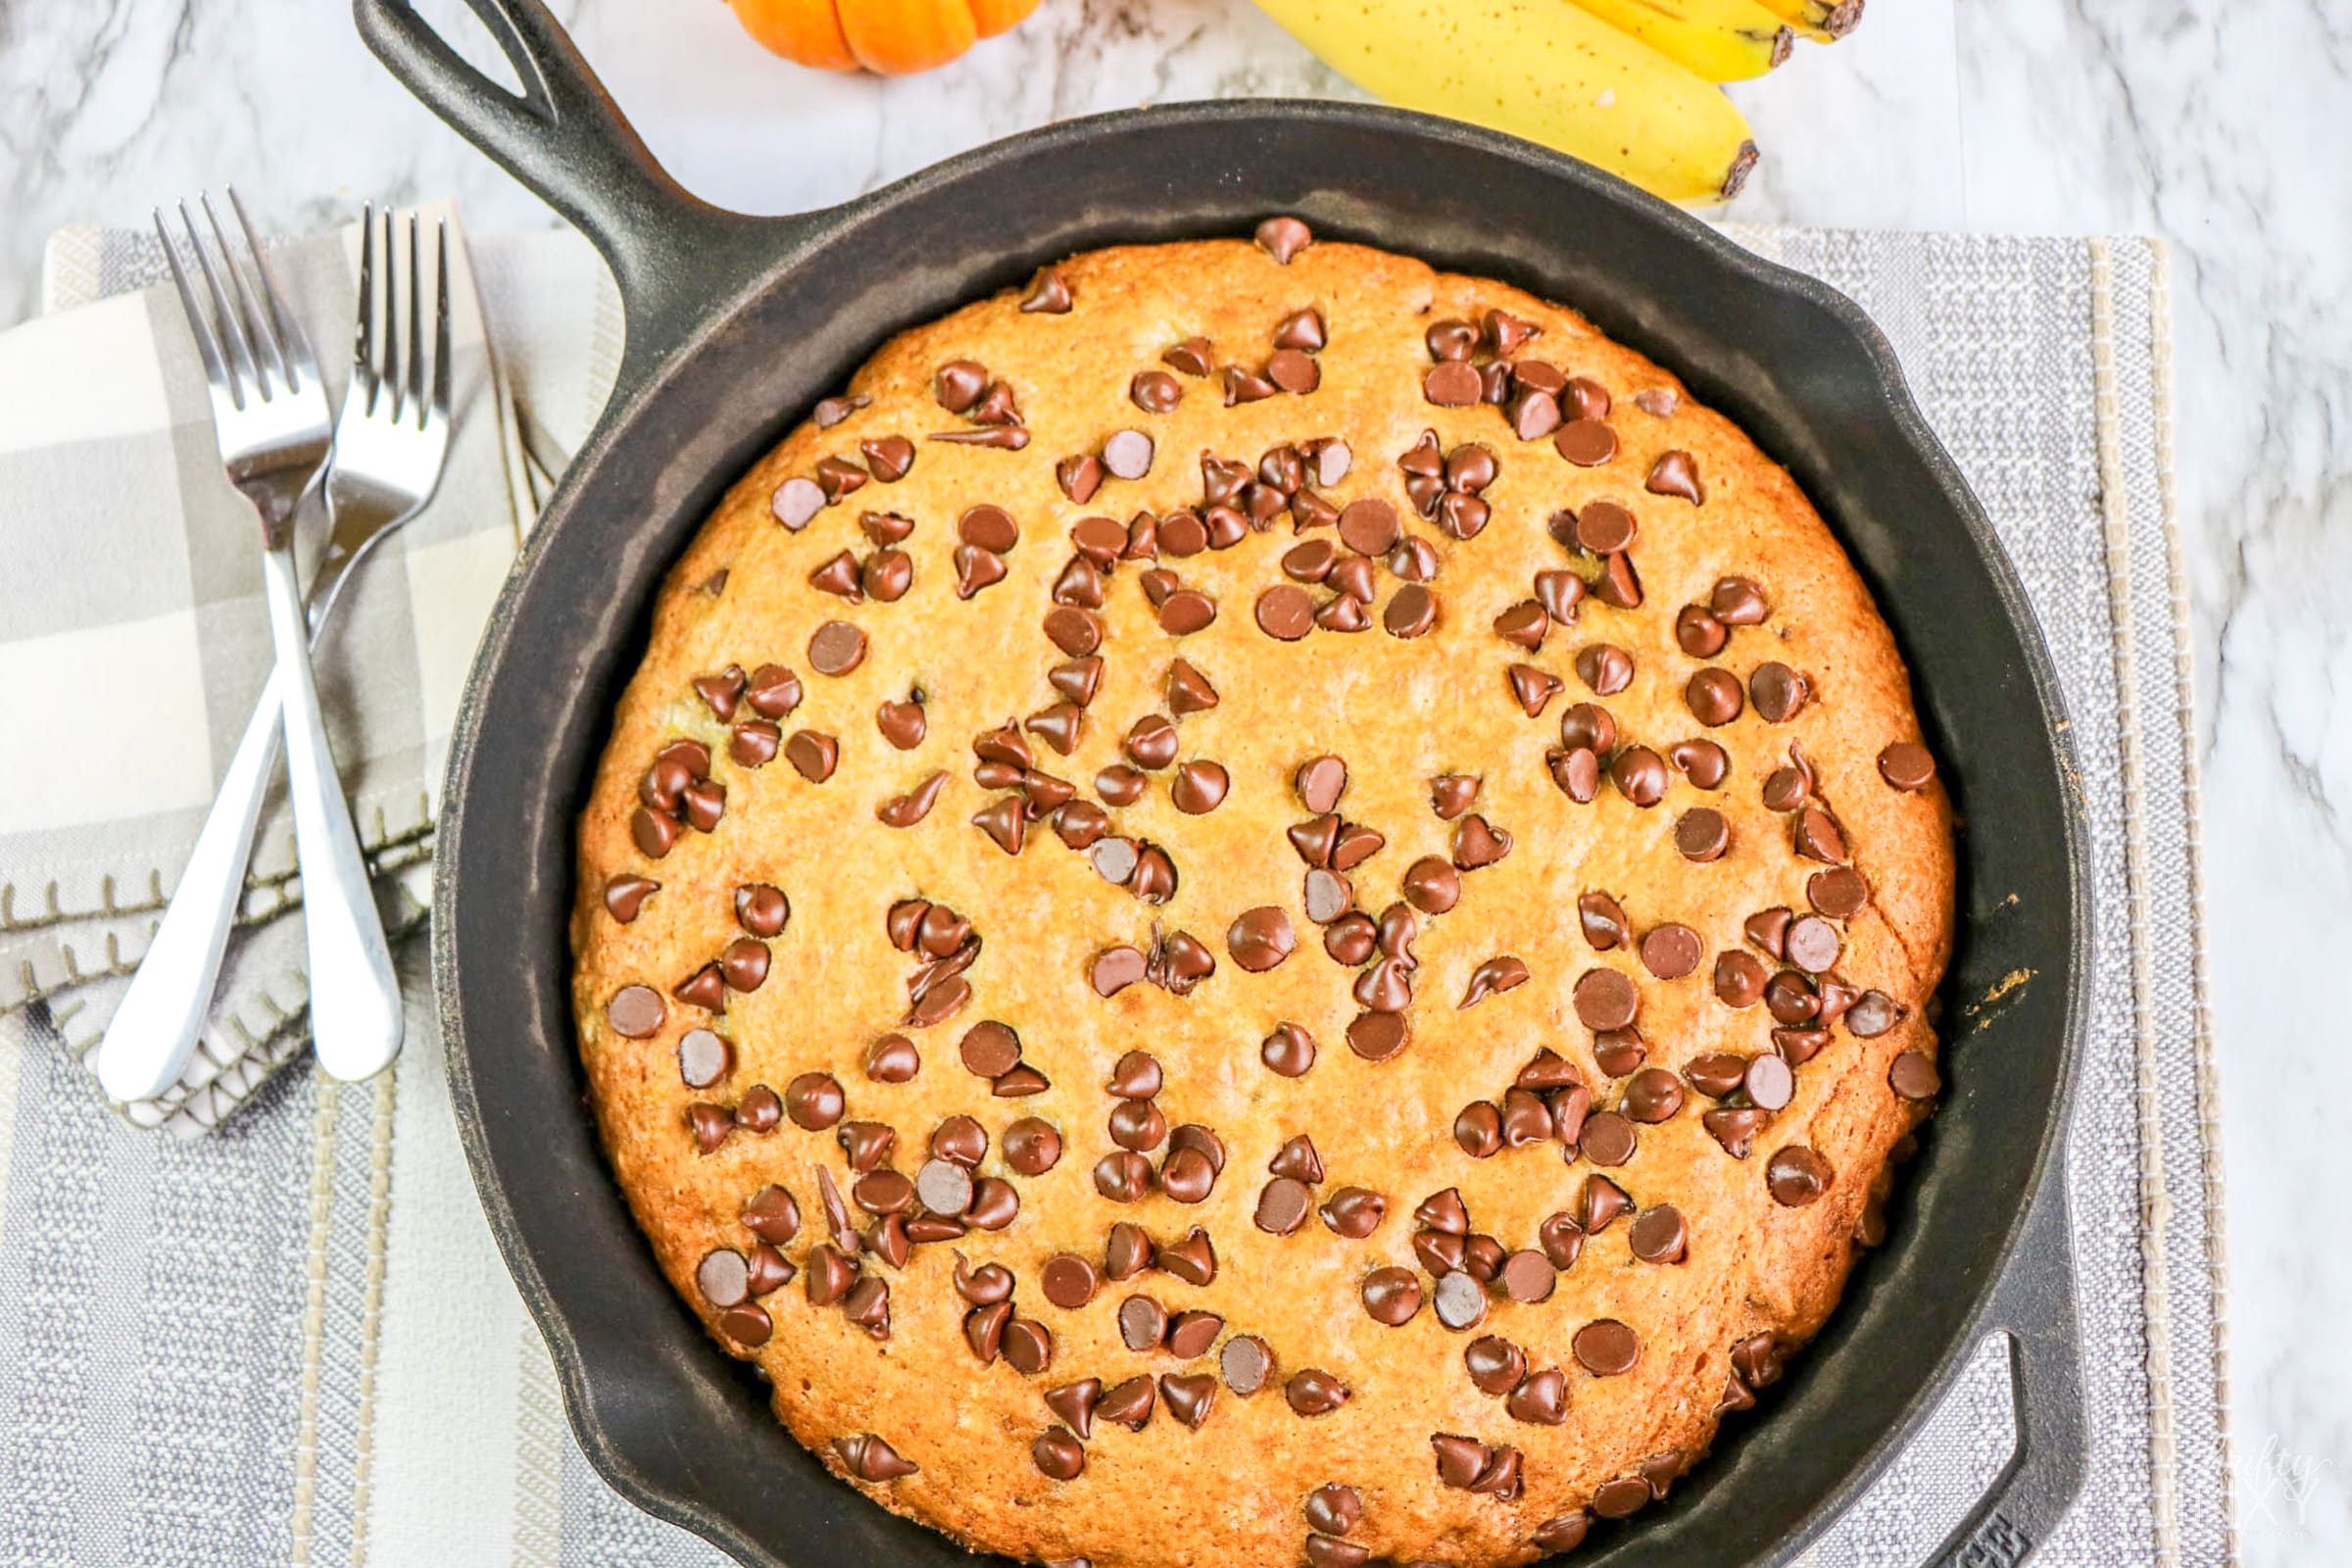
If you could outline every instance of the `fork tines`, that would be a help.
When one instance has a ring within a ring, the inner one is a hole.
[[[423,427],[437,414],[446,418],[450,403],[450,288],[446,220],[436,221],[432,274],[435,326],[430,402],[425,398],[423,314],[417,303],[426,278],[421,264],[418,220],[413,212],[397,220],[388,208],[379,215],[371,202],[364,209],[359,285],[361,306],[355,331],[352,395],[360,416]],[[408,332],[404,355],[400,329],[404,319]],[[377,270],[382,272],[379,309]]]
[[[251,264],[238,258],[207,194],[197,199],[214,242],[209,248],[184,199],[175,204],[186,244],[202,274],[212,309],[202,309],[161,208],[154,211],[154,222],[213,388],[241,412],[250,397],[266,403],[282,391],[303,392],[306,379],[316,383],[316,369],[304,336],[279,314],[276,290],[270,286],[261,248],[240,200],[232,187],[226,192]]]

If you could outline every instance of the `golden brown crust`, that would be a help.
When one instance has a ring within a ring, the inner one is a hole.
[[[594,1105],[618,1178],[673,1284],[715,1325],[694,1276],[707,1251],[751,1247],[738,1209],[769,1181],[798,1199],[797,1265],[826,1231],[815,1172],[853,1181],[836,1135],[783,1124],[698,1153],[687,1106],[830,1071],[854,1118],[895,1128],[894,1166],[912,1177],[941,1119],[971,1114],[992,1139],[979,1174],[1004,1177],[1003,1129],[1020,1115],[1055,1123],[1064,1151],[1050,1173],[1010,1177],[1021,1210],[1008,1228],[919,1248],[889,1281],[891,1335],[880,1342],[794,1283],[763,1299],[777,1331],[756,1353],[789,1428],[845,1474],[835,1438],[877,1433],[918,1472],[861,1488],[885,1504],[994,1551],[1098,1565],[1297,1563],[1316,1486],[1354,1486],[1364,1512],[1348,1539],[1378,1555],[1472,1565],[1528,1558],[1539,1528],[1655,1455],[1707,1447],[1735,1344],[1763,1332],[1791,1347],[1814,1333],[1838,1297],[1870,1188],[1922,1108],[1887,1087],[1896,1053],[1936,1049],[1922,1013],[1949,953],[1954,866],[1942,791],[1889,789],[1875,760],[1886,743],[1920,739],[1904,667],[1864,587],[1792,479],[1664,372],[1557,306],[1358,246],[1313,244],[1285,266],[1242,241],[1091,252],[1057,268],[1075,300],[1067,314],[1024,313],[1007,293],[900,336],[852,380],[868,403],[829,429],[804,423],[734,487],[671,574],[581,821],[575,1001]],[[1741,1160],[1706,1132],[1697,1090],[1610,1175],[1643,1207],[1674,1202],[1690,1237],[1678,1266],[1635,1260],[1625,1218],[1593,1237],[1540,1305],[1494,1297],[1476,1335],[1446,1329],[1428,1304],[1400,1328],[1374,1322],[1358,1297],[1366,1271],[1416,1261],[1414,1205],[1455,1187],[1477,1231],[1525,1250],[1596,1168],[1549,1142],[1472,1159],[1452,1132],[1467,1102],[1498,1100],[1540,1047],[1557,1051],[1611,1106],[1627,1084],[1600,1071],[1571,997],[1580,974],[1611,966],[1637,979],[1650,1065],[1770,1050],[1767,1009],[1717,1001],[1707,967],[1757,909],[1806,906],[1810,861],[1760,794],[1797,742],[1872,893],[1843,929],[1837,973],[1906,1009],[1876,1039],[1838,1026]],[[1162,771],[1113,830],[1167,847],[1180,885],[1157,908],[1104,880],[1040,821],[1010,858],[969,821],[994,796],[974,781],[974,735],[1054,703],[1043,620],[1077,519],[1200,506],[1202,451],[1252,466],[1269,447],[1337,434],[1354,453],[1333,502],[1380,495],[1438,555],[1436,629],[1408,642],[1377,623],[1399,581],[1383,566],[1372,629],[1275,642],[1251,613],[1295,537],[1289,517],[1232,548],[1159,563],[1216,602],[1215,623],[1184,638],[1163,632],[1129,562],[1108,574],[1102,680],[1072,758],[1037,744],[1037,763],[1087,798],[1134,719],[1159,711],[1175,656],[1215,685],[1218,707],[1177,718],[1181,758],[1221,762],[1231,793],[1205,816],[1179,813]],[[1357,906],[1377,915],[1417,858],[1447,855],[1453,827],[1431,809],[1433,775],[1478,774],[1476,812],[1513,837],[1500,862],[1464,873],[1460,906],[1421,921],[1407,1049],[1377,1064],[1348,1050],[1351,982],[1302,911],[1293,770],[1325,751],[1349,764],[1342,816],[1379,829],[1387,846],[1351,873]],[[1113,1315],[1129,1294],[1214,1313],[1273,1348],[1275,1380],[1249,1399],[1222,1387],[1197,1432],[1160,1407],[1143,1433],[1097,1424],[1076,1480],[1051,1481],[1031,1459],[1050,1387],[1217,1367],[1125,1348]],[[1609,389],[1618,456],[1590,469],[1513,435],[1496,408],[1425,403],[1429,324],[1494,309],[1543,328],[1523,352]],[[1206,1201],[1112,1203],[1096,1192],[1113,1061],[1136,1047],[1158,1057],[1165,1120],[1213,1127],[1230,1156]],[[1755,580],[1772,612],[1710,661],[1742,677],[1774,659],[1809,677],[1814,698],[1788,721],[1701,726],[1687,708],[1674,614],[1730,572]],[[1586,606],[1530,654],[1491,627],[1540,571],[1574,565],[1545,519],[1608,496],[1637,514],[1642,609]],[[860,1054],[900,1023],[913,962],[886,939],[887,906],[915,896],[960,910],[984,939],[961,1013],[910,1035],[923,1058],[911,1083],[870,1082]],[[1730,780],[1704,793],[1676,773],[1663,805],[1642,810],[1604,781],[1592,805],[1571,802],[1546,767],[1566,707],[1604,704],[1624,736],[1658,749],[1704,734],[1731,753]],[[1187,377],[1173,413],[1141,413],[1126,388],[1174,342],[1208,337],[1220,363],[1263,364],[1278,321],[1310,305],[1329,322],[1317,391],[1225,407],[1215,380]],[[741,767],[692,678],[773,661],[797,672],[807,697],[781,727],[836,737],[837,769],[819,785],[785,761]],[[1039,1270],[1060,1250],[1097,1258],[1118,1219],[1166,1243],[1205,1226],[1219,1270],[1204,1289],[1149,1271],[1069,1312],[1045,1301]],[[710,745],[725,813],[652,861],[631,841],[639,784],[657,748],[681,735]],[[1387,1217],[1366,1240],[1342,1240],[1313,1218],[1286,1238],[1251,1223],[1270,1157],[1303,1132],[1322,1158],[1318,1201],[1349,1184],[1384,1194]],[[1427,429],[1496,455],[1489,524],[1462,542],[1416,518],[1396,462]],[[1053,1366],[1035,1378],[975,1360],[953,1281],[956,1251],[1012,1270],[1017,1312],[1053,1330]],[[750,882],[783,888],[793,908],[762,986],[729,996],[722,1022],[668,993],[739,936],[732,890]],[[778,485],[894,433],[915,441],[911,472],[859,490],[794,533],[770,512]],[[933,400],[934,370],[972,359],[1011,386],[1031,441],[1018,453],[922,440],[968,424]],[[1578,929],[1577,897],[1598,889],[1620,899],[1637,934],[1673,919],[1698,931],[1707,958],[1688,979],[1655,980],[1629,951],[1594,954]],[[1494,1333],[1568,1375],[1566,1422],[1531,1425],[1469,1383],[1462,1349]],[[898,602],[849,605],[808,582],[841,550],[865,558],[864,511],[911,518],[912,588]],[[1145,982],[1105,999],[1087,983],[1089,958],[1113,943],[1150,949],[1154,925],[1198,936],[1218,967],[1187,997]],[[1525,1490],[1514,1501],[1440,1485],[1429,1437],[1440,1432],[1520,1450]],[[956,1040],[980,1019],[1009,1022],[1050,1091],[1002,1100],[957,1060]],[[1075,505],[1055,486],[1054,463],[1126,428],[1154,437],[1152,468]],[[1003,582],[956,597],[957,515],[983,502],[1019,522]],[[1235,916],[1267,904],[1288,909],[1298,950],[1270,972],[1245,973],[1227,944]],[[1594,1378],[1571,1352],[1574,1331],[1601,1316],[1633,1325],[1642,1348],[1631,1373]],[[1801,1143],[1834,1172],[1819,1202],[1786,1207],[1766,1190],[1772,1152]],[[734,1071],[707,1092],[682,1084],[675,1043],[701,1025],[729,1038]],[[834,618],[865,630],[865,661],[839,679],[810,668],[810,631]],[[1677,854],[1675,818],[1703,805],[1729,819],[1732,850],[1709,864]],[[1280,1381],[1307,1365],[1333,1372],[1354,1397],[1311,1419],[1286,1405]],[[1597,699],[1576,674],[1577,650],[1604,640],[1632,654],[1632,687]],[[1320,1054],[1304,1077],[1268,1072],[1257,1044],[1281,1020],[1310,1031]],[[636,983],[667,1001],[656,1034],[624,1039],[607,1022],[610,998]],[[874,808],[941,769],[950,779],[918,827],[883,827]],[[1474,967],[1500,954],[1524,960],[1528,982],[1458,1009]],[[920,688],[928,729],[910,752],[887,743],[874,715]],[[1667,450],[1691,456],[1704,505],[1642,488]],[[1552,672],[1566,688],[1531,718],[1505,685],[1512,662]],[[625,925],[600,896],[623,873],[662,884]],[[1679,395],[1665,417],[1634,404],[1644,389]]]

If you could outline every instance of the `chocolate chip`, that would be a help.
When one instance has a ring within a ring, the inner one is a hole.
[[[1227,935],[1228,947],[1236,962],[1249,972],[1263,972],[1279,965],[1296,950],[1296,936],[1287,912],[1278,906],[1268,906],[1247,910],[1232,923]]]
[[[1609,644],[1595,643],[1578,650],[1574,662],[1578,676],[1597,695],[1608,696],[1625,690],[1630,684],[1634,669],[1632,658],[1624,649]]]
[[[1729,642],[1729,630],[1721,620],[1700,605],[1685,605],[1678,612],[1675,623],[1676,638],[1681,649],[1694,659],[1710,659],[1719,653]]]
[[[1728,822],[1721,812],[1709,808],[1698,808],[1683,814],[1675,824],[1675,839],[1678,851],[1688,860],[1703,863],[1720,858],[1730,847],[1730,832]]]
[[[1335,1376],[1320,1369],[1309,1367],[1295,1373],[1285,1384],[1285,1399],[1295,1412],[1301,1416],[1312,1417],[1338,1409],[1352,1396],[1352,1392]]]
[[[1841,829],[1829,811],[1819,806],[1807,805],[1798,809],[1793,838],[1794,846],[1798,854],[1809,858],[1840,865],[1847,859],[1847,846]]]
[[[1050,1330],[1034,1320],[1016,1317],[1005,1325],[1002,1345],[1004,1360],[1022,1375],[1034,1376],[1047,1370],[1051,1365],[1054,1341]]]
[[[1174,636],[1190,635],[1203,629],[1214,621],[1216,614],[1215,603],[1205,594],[1192,590],[1179,590],[1170,594],[1159,606],[1159,622],[1163,630]]]
[[[1694,739],[1676,743],[1669,749],[1668,759],[1697,789],[1714,790],[1722,785],[1730,771],[1730,759],[1723,747],[1710,740]]]
[[[1072,308],[1073,296],[1071,288],[1063,274],[1054,269],[1045,269],[1035,275],[1029,291],[1020,302],[1019,310],[1023,313],[1065,314]]]
[[[676,1054],[681,1079],[688,1088],[707,1089],[727,1074],[733,1064],[729,1046],[711,1030],[698,1028],[688,1031],[679,1041]]]
[[[1563,689],[1563,683],[1559,678],[1535,666],[1524,664],[1511,664],[1506,671],[1507,682],[1515,699],[1529,717],[1540,716],[1551,699]]]
[[[778,521],[788,529],[796,532],[806,527],[828,503],[824,490],[812,479],[796,475],[783,481],[771,496],[771,512]]]
[[[1841,944],[1837,928],[1820,915],[1806,914],[1795,919],[1788,927],[1785,938],[1788,960],[1798,968],[1815,975],[1826,973],[1835,965],[1841,950]]]
[[[1703,945],[1696,932],[1688,926],[1677,923],[1667,923],[1654,928],[1642,937],[1639,950],[1644,966],[1659,979],[1680,979],[1695,970],[1702,956]]]
[[[1578,1139],[1578,1151],[1595,1164],[1612,1168],[1621,1166],[1632,1157],[1637,1146],[1637,1136],[1634,1123],[1627,1117],[1611,1110],[1592,1113],[1585,1121]]]
[[[1530,972],[1523,960],[1511,956],[1499,956],[1483,961],[1475,968],[1459,1007],[1465,1009],[1488,997],[1514,989],[1527,981]]]
[[[1400,1015],[1393,1012],[1366,1011],[1350,1021],[1347,1031],[1348,1044],[1358,1056],[1370,1061],[1383,1061],[1395,1056],[1410,1042],[1408,1026]]]
[[[1231,407],[1261,400],[1275,395],[1281,390],[1269,378],[1237,365],[1224,367],[1223,372],[1225,405]]]
[[[1801,1145],[1790,1145],[1775,1152],[1767,1163],[1766,1176],[1768,1188],[1774,1200],[1785,1206],[1797,1207],[1808,1205],[1818,1200],[1830,1185],[1832,1178],[1830,1167],[1816,1152]]]
[[[1906,1051],[1897,1054],[1889,1066],[1888,1081],[1893,1092],[1904,1101],[1922,1102],[1934,1099],[1940,1089],[1940,1077],[1933,1060],[1924,1052]]]
[[[864,633],[853,623],[839,620],[830,620],[822,624],[812,636],[808,645],[808,657],[812,667],[829,676],[843,676],[857,668],[864,659],[867,645]]]
[[[1363,1279],[1361,1297],[1366,1311],[1376,1321],[1391,1327],[1402,1326],[1418,1313],[1422,1303],[1422,1291],[1418,1277],[1413,1271],[1401,1267],[1389,1266],[1374,1269]]]
[[[738,1125],[753,1133],[764,1133],[772,1130],[782,1118],[783,1105],[773,1091],[762,1084],[757,1084],[743,1094],[735,1109],[735,1118]]]
[[[852,414],[872,404],[871,397],[862,393],[820,399],[811,412],[811,417],[819,428],[828,428],[845,420]]]
[[[1058,1425],[1051,1428],[1033,1441],[1031,1447],[1033,1461],[1039,1471],[1051,1479],[1058,1481],[1074,1480],[1084,1472],[1086,1465],[1086,1452],[1079,1441],[1067,1428]]]
[[[1864,992],[1844,1014],[1847,1027],[1858,1038],[1874,1038],[1892,1028],[1902,1015],[1904,1009],[1888,996],[1875,989]]]
[[[1623,1028],[1634,1020],[1640,1004],[1639,993],[1631,980],[1615,969],[1596,968],[1585,972],[1576,983],[1573,993],[1575,1011],[1587,1027],[1597,1031]]]
[[[1265,377],[1284,392],[1298,395],[1311,393],[1319,387],[1320,369],[1315,360],[1299,349],[1286,347],[1277,349],[1267,360]]]
[[[628,985],[615,992],[608,1004],[607,1012],[608,1022],[615,1032],[627,1038],[638,1039],[648,1038],[658,1032],[665,1018],[665,1004],[658,992],[644,985]]]
[[[1644,808],[1653,807],[1663,800],[1669,782],[1666,765],[1658,754],[1644,746],[1630,746],[1618,753],[1609,769],[1611,779],[1623,796],[1635,806]]]
[[[1514,1419],[1533,1424],[1560,1426],[1565,1421],[1568,1394],[1565,1374],[1555,1367],[1532,1375],[1510,1394],[1505,1406],[1507,1413]]]
[[[717,963],[706,964],[674,989],[672,995],[678,1000],[712,1012],[723,1013],[725,1009],[725,985],[723,973]]]
[[[1694,460],[1690,453],[1678,449],[1667,451],[1657,460],[1645,481],[1645,488],[1652,493],[1682,498],[1696,505],[1704,502],[1704,492]]]
[[[1912,742],[1899,741],[1888,744],[1878,756],[1877,763],[1880,774],[1886,784],[1899,791],[1911,792],[1924,789],[1936,773],[1934,759],[1924,746]]]
[[[1009,569],[1002,556],[990,550],[969,544],[956,546],[953,559],[957,572],[956,596],[962,600],[968,600],[987,587],[1003,579]]]
[[[1286,265],[1314,242],[1312,233],[1304,222],[1294,217],[1280,216],[1263,220],[1257,227],[1254,234],[1255,243],[1278,263]]]
[[[737,1305],[749,1298],[749,1268],[744,1255],[732,1250],[720,1249],[707,1253],[698,1265],[696,1272],[697,1287],[706,1301],[713,1307],[722,1308]]]
[[[1446,1273],[1437,1280],[1434,1292],[1434,1309],[1441,1323],[1449,1330],[1462,1331],[1475,1327],[1485,1318],[1487,1307],[1486,1292],[1468,1272]]]
[[[1628,1086],[1624,1101],[1625,1113],[1637,1122],[1653,1124],[1667,1121],[1680,1110],[1685,1097],[1682,1082],[1676,1075],[1659,1067],[1646,1067],[1635,1074]]]
[[[1415,908],[1426,914],[1442,914],[1451,909],[1460,899],[1461,883],[1459,871],[1451,864],[1436,857],[1426,857],[1409,866],[1401,882],[1402,897]]]
[[[1122,1341],[1129,1349],[1140,1352],[1160,1348],[1167,1333],[1168,1315],[1163,1307],[1151,1298],[1138,1295],[1126,1298],[1118,1309],[1117,1318]]]
[[[964,1066],[976,1076],[993,1079],[1009,1070],[1020,1061],[1021,1046],[1016,1032],[1001,1022],[989,1020],[977,1023],[964,1033],[959,1043],[959,1054]]]
[[[1639,1357],[1639,1341],[1634,1331],[1618,1319],[1601,1318],[1587,1324],[1578,1330],[1572,1339],[1572,1350],[1578,1362],[1595,1376],[1619,1375],[1631,1370]]]
[[[1705,1129],[1733,1157],[1744,1159],[1749,1153],[1753,1138],[1769,1117],[1769,1113],[1755,1106],[1725,1106],[1705,1112],[1701,1119]]]
[[[1737,719],[1745,709],[1745,700],[1740,681],[1730,671],[1717,666],[1707,666],[1696,671],[1690,677],[1685,690],[1685,702],[1690,710],[1701,723],[1711,727],[1721,726]]]
[[[705,833],[713,832],[723,813],[726,791],[716,780],[701,779],[687,786],[684,795],[685,815],[690,825]]]
[[[641,911],[645,901],[661,887],[660,883],[643,877],[621,874],[609,879],[603,891],[603,899],[608,911],[618,923],[625,924],[632,923]]]
[[[1556,1285],[1556,1272],[1549,1258],[1542,1251],[1522,1250],[1511,1253],[1504,1261],[1498,1276],[1506,1293],[1515,1300],[1525,1303],[1541,1302],[1550,1297]]]
[[[1151,1420],[1157,1391],[1152,1378],[1147,1373],[1124,1381],[1105,1391],[1097,1404],[1095,1413],[1102,1420],[1140,1432]]]
[[[1181,1359],[1194,1359],[1205,1354],[1214,1345],[1223,1327],[1224,1319],[1216,1313],[1202,1310],[1191,1310],[1176,1314],[1171,1321],[1166,1342],[1167,1350]]]
[[[878,1169],[860,1176],[853,1188],[853,1197],[859,1206],[876,1215],[901,1212],[915,1200],[914,1185],[902,1173],[889,1169]]]
[[[1809,681],[1787,664],[1777,662],[1767,662],[1757,666],[1750,676],[1749,691],[1759,715],[1770,722],[1783,722],[1792,717],[1805,704],[1810,695]]]
[[[1513,1392],[1526,1377],[1527,1365],[1524,1353],[1518,1347],[1498,1337],[1490,1335],[1474,1340],[1464,1349],[1464,1363],[1473,1386],[1490,1395],[1500,1396]]]
[[[1466,407],[1480,403],[1484,394],[1484,384],[1478,370],[1464,360],[1441,360],[1426,374],[1423,381],[1424,398],[1431,404],[1442,407]]]
[[[808,577],[809,583],[820,591],[830,593],[856,603],[862,601],[863,593],[858,564],[854,554],[845,549],[813,570]]]
[[[1103,466],[1112,476],[1126,480],[1140,479],[1150,472],[1154,455],[1154,444],[1149,435],[1139,430],[1128,429],[1114,432],[1104,440],[1101,454]]]
[[[1607,463],[1616,454],[1618,443],[1613,429],[1602,420],[1579,417],[1561,425],[1552,438],[1555,449],[1566,462],[1582,466],[1596,466]]]
[[[1424,332],[1425,344],[1433,360],[1442,362],[1466,361],[1472,357],[1479,343],[1479,330],[1467,321],[1447,318],[1433,324]]]
[[[1004,1130],[1004,1162],[1020,1175],[1044,1175],[1060,1161],[1060,1133],[1056,1133],[1051,1121],[1043,1121],[1035,1116],[1023,1116]]]
[[[1216,1384],[1213,1376],[1203,1374],[1163,1374],[1159,1380],[1159,1393],[1172,1417],[1189,1429],[1198,1429],[1207,1417],[1213,1404]]]
[[[1627,1028],[1597,1032],[1592,1043],[1593,1058],[1603,1074],[1613,1078],[1626,1076],[1638,1070],[1646,1058],[1646,1044],[1638,1029]]]
[[[1474,1102],[1457,1114],[1453,1124],[1453,1136],[1458,1146],[1473,1158],[1486,1158],[1497,1153],[1502,1146],[1500,1115],[1496,1106],[1489,1102]]]
[[[1114,1105],[1108,1119],[1108,1129],[1113,1142],[1124,1149],[1147,1153],[1158,1148],[1168,1133],[1164,1115],[1148,1101],[1127,1101]]]
[[[1631,610],[1640,608],[1643,601],[1642,590],[1630,554],[1620,552],[1603,558],[1601,573],[1593,585],[1592,594],[1602,603],[1620,609]]]
[[[1794,1094],[1794,1076],[1789,1064],[1778,1054],[1763,1054],[1756,1056],[1747,1063],[1742,1073],[1741,1086],[1754,1105],[1769,1111],[1777,1111],[1789,1103]]]
[[[1286,1236],[1298,1230],[1312,1207],[1312,1196],[1306,1184],[1293,1177],[1276,1177],[1265,1185],[1258,1198],[1253,1218],[1258,1228],[1271,1234]]]
[[[1211,368],[1211,346],[1207,338],[1196,337],[1184,341],[1163,352],[1161,361],[1185,374],[1198,378],[1207,376]]]
[[[1047,1092],[1051,1086],[1045,1075],[1033,1066],[1022,1063],[992,1079],[991,1092],[995,1098],[1023,1098]]]
[[[1713,971],[1712,984],[1716,997],[1727,1005],[1738,1009],[1750,1006],[1763,998],[1769,977],[1763,965],[1749,954],[1736,950],[1726,950],[1718,955]]]
[[[1225,799],[1230,783],[1226,769],[1215,761],[1192,760],[1181,765],[1171,787],[1171,800],[1179,811],[1200,816],[1213,809]]]

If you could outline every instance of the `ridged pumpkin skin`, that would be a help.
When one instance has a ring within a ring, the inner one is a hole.
[[[808,67],[846,72],[864,71],[893,75],[924,72],[960,56],[978,40],[1007,30],[1034,10],[1039,0],[729,0],[740,22],[757,40],[773,52]]]

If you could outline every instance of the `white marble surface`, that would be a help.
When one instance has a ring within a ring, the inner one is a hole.
[[[2335,115],[2352,116],[2352,5],[2330,0],[1878,0],[1858,33],[1740,91],[1768,156],[1736,217],[1816,224],[2049,232],[2154,231],[2175,243],[2181,507],[2195,619],[2217,1037],[2223,1077],[2231,1289],[2231,1411],[2245,1561],[2266,1566],[2352,1562],[2352,1383],[2333,1331],[2352,1318],[2352,1254],[2335,1239],[2343,1202],[2336,1002],[2352,927],[2352,171]],[[0,322],[32,309],[42,238],[63,221],[135,222],[163,195],[233,179],[273,226],[301,227],[348,213],[361,198],[456,194],[479,229],[546,223],[547,212],[419,111],[368,59],[335,0],[0,0]],[[893,83],[810,75],[760,56],[712,0],[559,0],[558,8],[659,155],[704,195],[753,211],[784,211],[842,199],[959,149],[1057,117],[1179,97],[1348,91],[1242,0],[1052,0],[1018,32],[931,76]],[[457,0],[424,0],[428,16],[454,16]]]

